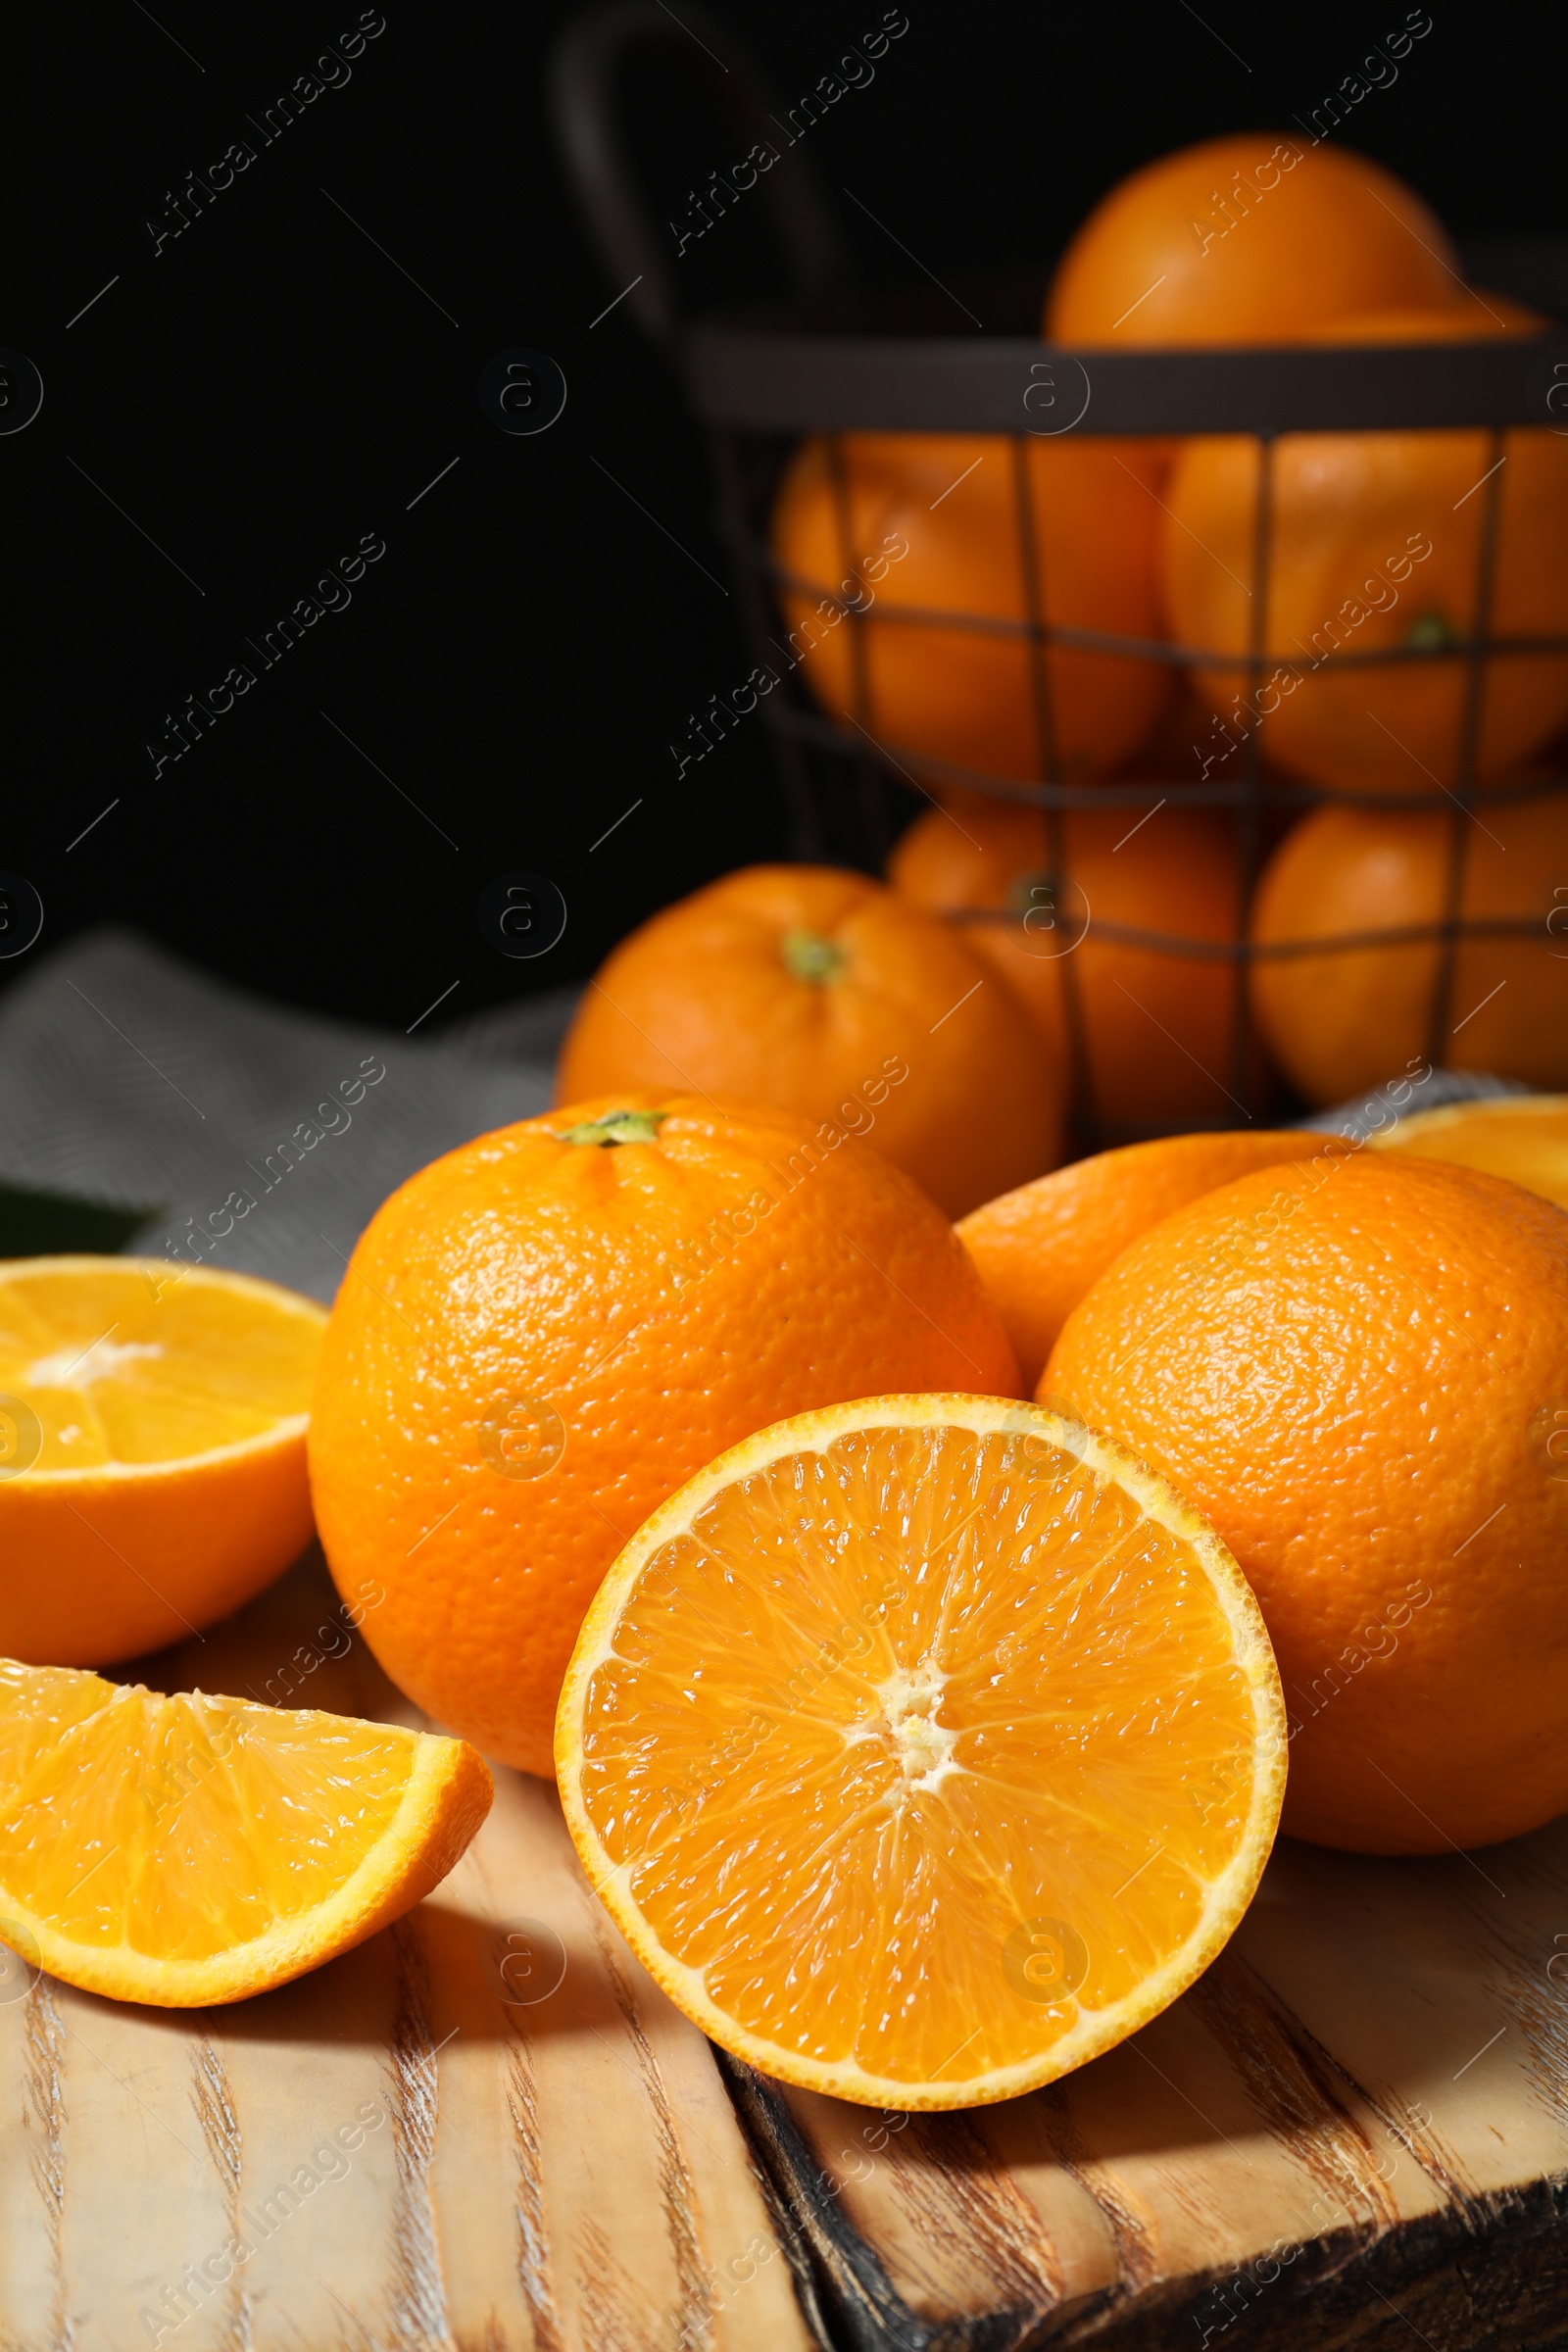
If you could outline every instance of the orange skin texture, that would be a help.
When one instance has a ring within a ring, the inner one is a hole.
[[[1274,457],[1267,655],[1302,667],[1265,675],[1254,695],[1239,670],[1197,669],[1193,684],[1239,736],[1260,726],[1260,746],[1287,771],[1339,792],[1427,794],[1459,786],[1468,664],[1457,652],[1379,668],[1346,659],[1405,646],[1413,626],[1462,640],[1481,623],[1494,639],[1568,635],[1568,439],[1528,427],[1502,435],[1495,563],[1489,617],[1477,609],[1478,570],[1490,492],[1476,489],[1500,455],[1487,431],[1294,434],[1281,438]],[[1191,439],[1168,481],[1159,566],[1172,636],[1180,643],[1241,655],[1249,645],[1253,535],[1260,459],[1253,439],[1223,436]],[[1568,658],[1521,654],[1489,660],[1476,759],[1478,783],[1497,783],[1568,719]],[[1312,339],[1378,344],[1489,338],[1531,331],[1545,322],[1498,296],[1482,305],[1361,317]],[[1214,729],[1210,749],[1228,740]]]
[[[795,453],[778,494],[770,535],[774,559],[795,581],[779,597],[811,692],[833,715],[858,721],[899,757],[946,760],[1017,781],[1045,775],[1028,648],[1021,638],[883,617],[893,608],[1023,620],[1029,610],[1020,547],[1017,487],[1011,444],[998,436],[850,433],[842,437],[844,483],[842,505],[826,442],[811,438]],[[1133,442],[1032,438],[1024,446],[1045,618],[1059,623],[1144,637],[1160,636],[1155,565],[1165,454]],[[1152,728],[1170,691],[1170,670],[1155,663],[1058,647],[1046,662],[1056,763],[1063,779],[1104,774],[1128,756]],[[830,594],[857,609],[834,622]]]
[[[1176,1212],[1124,1250],[1067,1320],[1040,1385],[1158,1468],[1215,1526],[1253,1585],[1275,1646],[1293,1727],[1283,1827],[1314,1842],[1378,1853],[1435,1852],[1515,1837],[1568,1808],[1568,1483],[1554,1475],[1541,1419],[1568,1390],[1568,1214],[1506,1181],[1434,1162],[1362,1153],[1314,1165],[1258,1170]]]
[[[1499,1072],[1548,1092],[1568,1086],[1568,945],[1546,924],[1564,902],[1554,894],[1568,878],[1568,793],[1509,804],[1488,803],[1484,818],[1466,827],[1461,917],[1529,917],[1528,933],[1462,939],[1456,956],[1444,1058],[1449,1066]],[[1278,1061],[1307,1100],[1323,1105],[1399,1074],[1425,1054],[1440,950],[1431,941],[1257,961],[1250,982],[1258,1026]],[[1260,880],[1252,910],[1252,937],[1261,944],[1342,937],[1438,922],[1443,914],[1452,820],[1440,812],[1362,809],[1340,804],[1313,810],[1279,846]]]
[[[1085,345],[1265,344],[1287,342],[1347,314],[1403,305],[1444,305],[1454,298],[1459,259],[1438,219],[1404,183],[1370,160],[1337,144],[1310,148],[1304,135],[1257,130],[1209,140],[1160,159],[1125,178],[1102,200],[1076,234],[1054,275],[1043,328],[1049,339]],[[1213,198],[1231,189],[1240,172],[1247,210],[1232,202],[1233,225]]]
[[[564,1100],[628,1088],[681,1088],[776,1105],[867,1137],[954,1217],[1060,1160],[1062,1083],[1056,1058],[1008,991],[954,929],[863,876],[829,868],[765,865],[731,874],[656,915],[614,951],[586,994],[562,1051],[557,1091]],[[827,942],[839,961],[831,978],[798,978],[785,959],[785,944],[795,932]]]
[[[1191,959],[1096,937],[1096,922],[1110,921],[1180,937],[1227,942],[1236,936],[1238,890],[1235,833],[1216,812],[1166,808],[1140,826],[1138,809],[1071,810],[1061,821],[1069,885],[1057,895],[1054,925],[1031,911],[1030,885],[1051,873],[1050,834],[1042,811],[967,794],[915,819],[889,859],[889,880],[909,900],[935,909],[1006,909],[1011,919],[963,923],[964,939],[1000,972],[1027,1009],[1057,1061],[1067,1066],[1068,1034],[1064,993],[1070,967],[1082,1006],[1094,1110],[1100,1119],[1143,1125],[1228,1117],[1235,967],[1224,959]],[[1089,931],[1067,956],[1060,946],[1084,920],[1087,904]]]
[[[783,1111],[676,1095],[614,1095],[495,1132],[436,1160],[394,1193],[362,1236],[327,1324],[310,1428],[311,1486],[322,1546],[340,1592],[365,1610],[364,1633],[388,1675],[429,1715],[503,1760],[549,1777],[555,1705],[581,1618],[608,1565],[647,1515],[708,1460],[754,1431],[792,1413],[871,1394],[950,1388],[1014,1396],[1021,1383],[1001,1320],[949,1223],[908,1178],[853,1138],[822,1145],[818,1122]],[[561,1142],[570,1127],[640,1108],[666,1113],[651,1142],[609,1146]],[[562,1444],[528,1453],[530,1416],[553,1415]],[[491,1464],[500,1453],[539,1475],[510,1475]]]
[[[1027,1384],[1036,1386],[1067,1316],[1124,1249],[1174,1210],[1254,1169],[1345,1148],[1320,1133],[1238,1131],[1196,1134],[1158,1139],[1091,1155],[986,1203],[956,1227],[1002,1315]]]

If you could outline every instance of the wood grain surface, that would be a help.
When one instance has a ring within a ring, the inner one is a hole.
[[[1438,2352],[1505,2352],[1568,2345],[1568,1821],[1509,1845],[1434,1861],[1380,1862],[1281,1841],[1253,1906],[1226,1951],[1186,1997],[1129,2041],[1044,2092],[951,2117],[875,2115],[729,2069],[741,2107],[784,2195],[805,2219],[835,2341],[910,2352],[1004,2352],[1044,2342],[1110,2348],[1410,2346],[1422,2338]]]
[[[500,1769],[492,1816],[456,1873],[405,1922],[292,1986],[217,2011],[165,2013],[103,2001],[14,1967],[0,1986],[0,2352],[1015,2352],[1048,2342],[1128,2352],[1248,2346],[1532,2352],[1568,2347],[1568,1823],[1478,1855],[1391,1864],[1282,1843],[1243,1928],[1200,1984],[1143,2034],[1043,2093],[969,2114],[906,2118],[779,2088],[711,2050],[642,1972],[583,1882],[551,1788]],[[200,1687],[418,1723],[345,1623],[318,1561],[305,1564],[230,1624],[136,1670],[156,1688]]]
[[[0,1996],[0,2344],[9,2352],[723,2352],[756,2344],[802,2352],[811,2343],[769,2201],[708,2044],[644,1975],[582,1880],[552,1788],[500,1769],[494,1809],[469,1853],[435,1894],[398,1926],[296,1984],[221,2010],[166,2012],[110,2002],[14,1969]],[[227,1626],[133,1671],[157,1689],[203,1688],[422,1723],[381,1678],[318,1567],[301,1569]]]

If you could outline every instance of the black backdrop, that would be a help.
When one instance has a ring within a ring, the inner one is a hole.
[[[384,2],[384,27],[270,145],[261,111],[361,19],[353,0],[290,10],[107,0],[99,8],[35,11],[31,76],[11,101],[11,294],[0,341],[30,356],[46,383],[38,419],[0,447],[21,609],[10,642],[13,709],[0,865],[34,882],[47,910],[39,947],[0,967],[1,984],[81,927],[120,919],[212,969],[281,998],[403,1030],[455,978],[462,982],[431,1024],[584,972],[643,914],[724,868],[783,849],[783,813],[760,730],[743,730],[679,785],[666,746],[691,710],[744,670],[700,438],[624,307],[591,325],[612,295],[572,212],[547,123],[544,67],[566,9]],[[1406,12],[1390,4],[1294,9],[1158,0],[1130,9],[907,0],[908,30],[810,136],[829,187],[850,186],[932,271],[1050,255],[1124,171],[1175,144],[1309,111]],[[1411,179],[1459,235],[1565,232],[1562,96],[1568,22],[1558,10],[1434,2],[1432,28],[1342,134]],[[880,0],[715,4],[792,98],[883,15]],[[537,963],[507,962],[484,946],[474,913],[484,884],[514,866],[553,875],[570,906],[562,945]],[[551,352],[570,385],[561,421],[536,438],[506,438],[480,413],[474,386],[486,360],[514,344]],[[733,158],[663,80],[647,97],[648,166],[667,197]],[[245,650],[368,533],[386,551],[270,670]],[[741,213],[690,264],[710,299],[760,286],[767,258]],[[258,683],[154,774],[171,716],[244,661]],[[868,277],[908,275],[906,256],[846,202],[850,241]],[[170,208],[238,139],[256,155],[229,187]],[[644,806],[595,851],[589,846],[638,798]]]

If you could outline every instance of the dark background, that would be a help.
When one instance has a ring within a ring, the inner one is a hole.
[[[25,131],[34,169],[18,188],[8,342],[43,370],[45,408],[26,433],[0,442],[24,609],[11,648],[24,746],[9,756],[0,864],[32,880],[47,908],[41,950],[107,918],[126,922],[211,969],[277,997],[401,1030],[459,973],[439,1021],[585,972],[645,913],[727,867],[785,849],[784,812],[760,726],[746,727],[678,785],[667,743],[748,665],[712,510],[704,444],[624,306],[590,328],[612,294],[568,199],[551,137],[543,77],[564,8],[384,5],[385,30],[284,136],[266,149],[244,123],[360,19],[352,0],[287,11],[121,0],[97,10],[37,12],[26,105],[13,101],[12,156]],[[1306,112],[1405,18],[1403,7],[1242,8],[1233,0],[1070,9],[908,0],[909,30],[811,133],[811,155],[834,194],[847,183],[935,273],[1051,255],[1126,170],[1179,144]],[[1568,229],[1560,120],[1568,21],[1542,9],[1435,4],[1433,29],[1356,112],[1348,137],[1414,182],[1459,237]],[[141,746],[368,531],[388,542],[342,613],[328,616],[158,781]],[[717,7],[792,101],[882,18],[881,2]],[[536,963],[506,962],[483,944],[474,913],[484,884],[514,866],[554,876],[571,910],[562,945]],[[479,412],[474,385],[487,359],[514,344],[554,354],[570,386],[561,422],[538,438],[505,438]],[[649,171],[668,200],[733,159],[733,134],[706,126],[665,74],[653,77],[640,110]],[[680,266],[704,301],[762,289],[767,264],[755,204]],[[258,161],[156,259],[142,222],[241,134]],[[905,256],[845,202],[850,242],[867,278],[912,277]],[[639,797],[644,806],[597,849],[589,847]]]

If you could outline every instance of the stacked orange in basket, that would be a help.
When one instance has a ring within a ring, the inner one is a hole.
[[[808,685],[828,713],[870,736],[928,801],[894,852],[888,878],[900,894],[945,916],[1035,1023],[1088,1137],[1230,1123],[1267,1102],[1271,1073],[1317,1105],[1399,1073],[1439,1042],[1442,1062],[1568,1085],[1568,943],[1547,927],[1568,901],[1568,794],[1553,789],[1553,747],[1568,711],[1568,436],[1531,428],[1286,433],[1267,459],[1256,435],[1027,437],[856,432],[810,438],[796,451],[773,505],[772,549],[781,605]],[[1211,141],[1149,166],[1110,191],[1082,226],[1054,276],[1041,327],[1050,341],[1092,353],[1137,347],[1433,343],[1538,334],[1546,322],[1504,296],[1467,284],[1446,229],[1412,191],[1363,156],[1262,132]],[[1242,858],[1241,779],[1260,764],[1262,838]],[[1269,464],[1267,578],[1253,578],[1264,463]],[[872,591],[856,551],[899,550]],[[1076,788],[1065,811],[1046,810],[1042,783]],[[1439,934],[1449,918],[1462,927],[1450,958]],[[813,629],[823,603],[851,625]]]

